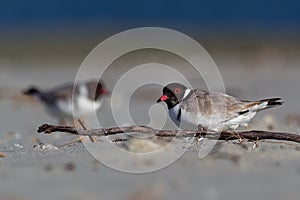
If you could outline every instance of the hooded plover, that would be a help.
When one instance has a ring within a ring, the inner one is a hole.
[[[66,83],[53,88],[48,90],[42,90],[37,87],[33,86],[30,87],[23,92],[24,94],[36,97],[41,102],[43,103],[51,115],[59,119],[60,122],[64,123],[66,118],[71,118],[74,116],[83,116],[92,113],[96,111],[101,107],[103,98],[102,97],[110,93],[109,92],[101,81],[90,80],[85,82],[79,82],[75,85],[72,83]]]
[[[222,129],[227,130],[236,129],[241,126],[247,126],[250,120],[255,116],[257,112],[266,109],[277,106],[282,104],[281,98],[273,98],[254,101],[241,100],[225,94],[219,93],[213,93],[211,94],[203,90],[197,89],[192,90],[179,83],[173,83],[166,85],[163,89],[163,94],[157,101],[157,103],[162,101],[166,103],[169,110],[169,114],[173,122],[179,127],[181,122],[183,121],[196,126],[200,126],[207,129],[216,130]]]

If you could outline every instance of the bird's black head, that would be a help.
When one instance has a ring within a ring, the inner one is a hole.
[[[184,97],[187,87],[181,84],[177,83],[173,83],[166,85],[163,89],[163,94],[157,101],[157,103],[163,101],[167,104],[168,108],[169,109],[173,108],[176,105],[180,102],[181,102]]]
[[[110,93],[106,88],[103,82],[101,81],[91,81],[87,83],[88,91],[89,89],[90,98],[96,100],[97,100],[102,96],[109,95]]]
[[[32,96],[40,94],[40,92],[38,88],[34,86],[32,86],[27,89],[23,91],[23,94],[27,95],[31,95]]]

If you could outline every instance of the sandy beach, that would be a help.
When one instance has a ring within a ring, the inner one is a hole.
[[[50,135],[37,134],[36,129],[44,123],[56,124],[57,120],[48,115],[42,105],[38,102],[21,94],[22,90],[32,84],[47,88],[69,81],[73,81],[81,63],[88,51],[85,50],[78,54],[61,56],[49,55],[3,56],[0,60],[0,133],[0,151],[5,155],[0,158],[0,200],[62,199],[66,200],[75,199],[131,200],[188,199],[205,199],[209,200],[226,199],[230,200],[239,199],[279,199],[298,200],[300,195],[299,187],[300,183],[300,145],[295,143],[278,143],[258,142],[258,147],[254,148],[251,142],[242,145],[237,142],[220,142],[208,156],[203,159],[198,159],[198,152],[196,147],[190,148],[177,160],[172,164],[158,171],[142,174],[133,174],[120,172],[110,168],[97,160],[88,152],[83,144],[79,143],[59,148],[61,145],[76,139],[75,136],[64,133],[54,133]],[[295,47],[287,53],[286,48],[279,45],[274,47],[267,44],[243,51],[236,47],[226,50],[229,45],[216,48],[214,44],[208,42],[207,50],[218,66],[228,93],[242,99],[256,100],[271,97],[282,97],[285,102],[282,106],[259,113],[248,128],[266,130],[271,124],[274,131],[284,131],[294,133],[299,133],[300,121],[300,112],[299,103],[300,93],[300,65],[299,48]],[[134,110],[133,118],[140,122],[147,122],[149,118],[147,110],[161,92],[158,87],[148,87],[146,92],[140,91],[130,105]],[[129,57],[115,63],[104,79],[111,91],[116,78],[120,76],[126,67],[132,68]],[[38,143],[51,144],[59,149],[42,149],[37,147]],[[158,59],[155,55],[147,52],[145,57]],[[184,66],[173,64],[175,68],[181,68],[184,72]],[[99,113],[99,118],[103,117],[104,111]]]

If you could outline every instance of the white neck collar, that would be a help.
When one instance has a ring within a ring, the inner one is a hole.
[[[186,89],[184,94],[183,99],[184,99],[190,94],[191,90],[190,89]]]

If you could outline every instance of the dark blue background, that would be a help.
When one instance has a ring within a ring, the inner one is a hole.
[[[104,28],[111,26],[160,26],[171,27],[188,26],[196,29],[200,27],[228,27],[243,28],[247,27],[270,28],[276,28],[280,27],[298,29],[300,24],[300,1],[290,0],[281,1],[277,0],[264,1],[258,0],[241,1],[233,0],[223,0],[225,1],[209,0],[200,1],[194,0],[186,1],[164,0],[153,0],[149,1],[135,0],[119,1],[115,0],[97,1],[92,1],[76,0],[72,1],[54,0],[50,1],[34,0],[13,0],[11,1],[1,1],[0,14],[0,25],[2,30],[7,30],[29,26],[33,28],[37,28],[44,27],[66,29],[70,27],[86,25]]]

